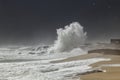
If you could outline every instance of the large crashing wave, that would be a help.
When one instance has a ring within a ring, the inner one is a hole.
[[[65,26],[65,28],[63,28],[57,29],[57,35],[58,35],[57,39],[54,44],[53,47],[51,47],[49,51],[52,52],[58,53],[61,52],[69,51],[73,49],[73,48],[77,48],[78,47],[82,44],[84,44],[86,37],[86,32],[83,31],[83,27],[77,22],[74,22],[69,25]]]

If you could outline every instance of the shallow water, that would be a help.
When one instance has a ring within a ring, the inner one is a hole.
[[[75,78],[81,74],[86,73],[91,70],[93,69],[87,65],[89,65],[96,62],[107,60],[108,59],[99,58],[95,58],[91,59],[81,60],[68,62],[60,63],[49,63],[49,59],[48,62],[43,60],[41,61],[37,60],[39,61],[32,61],[18,62],[12,63],[14,62],[8,63],[0,63],[0,79],[2,80],[6,79],[7,80],[73,80],[73,78]]]

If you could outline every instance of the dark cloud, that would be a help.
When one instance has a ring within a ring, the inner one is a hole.
[[[107,36],[107,39],[113,37],[120,37],[118,34],[120,34],[119,29],[120,31],[120,4],[119,6],[120,2],[119,0],[68,0],[70,1],[66,0],[1,0],[0,3],[0,44],[11,44],[22,43],[26,44],[33,43],[33,44],[39,42],[46,42],[44,41],[50,42],[54,40],[56,35],[56,28],[63,27],[68,24],[72,22],[76,21],[80,22],[84,27],[85,25],[85,29],[88,33],[88,40],[101,39],[101,40],[105,39],[105,36]]]

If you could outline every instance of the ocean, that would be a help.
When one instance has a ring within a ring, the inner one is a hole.
[[[89,54],[87,50],[82,48],[81,46],[83,46],[87,37],[87,33],[83,31],[83,27],[77,22],[75,22],[68,25],[64,27],[66,28],[63,28],[57,29],[57,34],[58,36],[53,45],[39,45],[35,47],[36,46],[26,46],[28,47],[23,46],[21,47],[17,46],[1,47],[0,50],[0,80],[80,80],[80,78],[79,76],[95,70],[89,65],[100,61],[107,61],[111,59],[108,59],[97,57],[87,59],[83,59],[68,61],[52,63],[55,61],[63,60],[71,57],[83,55]]]

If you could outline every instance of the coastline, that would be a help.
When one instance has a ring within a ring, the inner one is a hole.
[[[94,53],[89,53],[91,54],[87,54],[73,57],[68,58],[63,60],[53,61],[53,63],[59,63],[64,62],[75,61],[85,59],[94,58],[98,57],[96,58],[109,58],[112,60],[108,61],[103,61],[92,64],[90,66],[94,67],[92,68],[94,69],[98,67],[100,70],[101,68],[101,72],[92,72],[87,74],[79,75],[80,79],[81,80],[120,80],[120,75],[119,77],[120,71],[120,66],[103,66],[101,65],[116,64],[120,64],[120,55],[108,54]],[[106,71],[107,72],[102,72],[102,71]],[[103,67],[100,67],[101,66]]]
[[[84,75],[80,75],[80,80],[120,80],[120,74],[119,76],[120,72],[120,66],[104,66],[100,68],[107,71],[106,72],[94,73]],[[109,64],[120,64],[120,56],[118,55],[104,55],[105,58],[111,58],[111,61],[104,61],[100,62],[90,65],[91,66],[94,68],[102,65]]]

